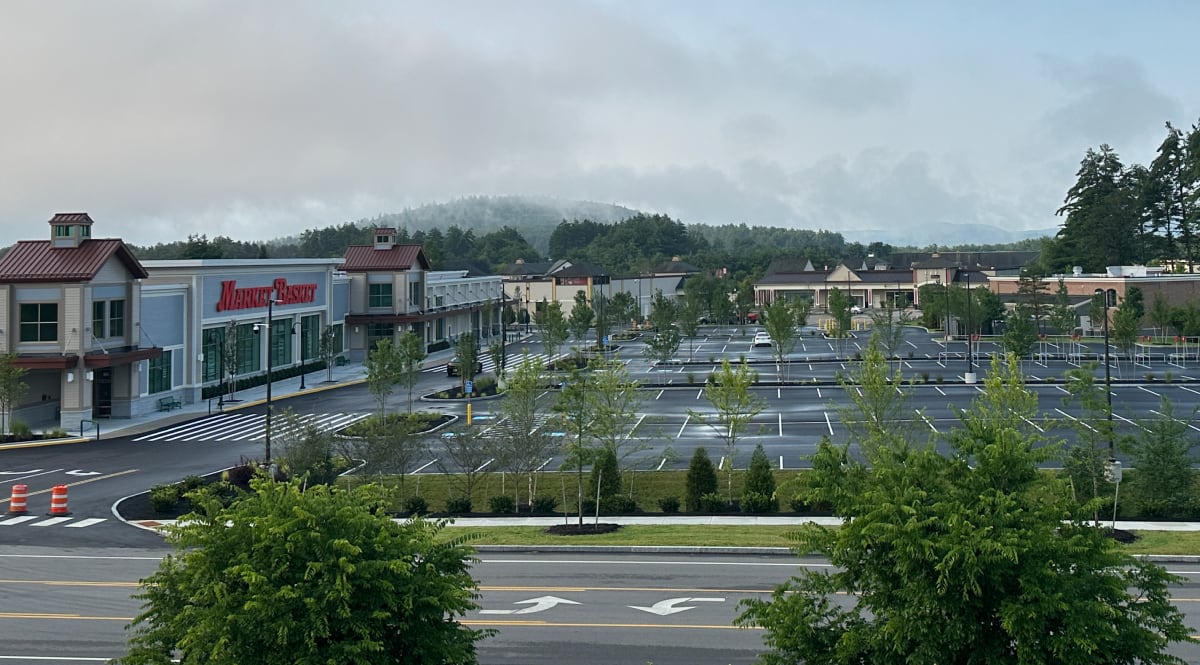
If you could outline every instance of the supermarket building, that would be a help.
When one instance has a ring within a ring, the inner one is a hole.
[[[374,244],[351,247],[344,258],[310,259],[224,259],[139,261],[121,239],[92,238],[93,220],[85,213],[63,213],[50,219],[50,240],[19,241],[0,260],[0,310],[7,316],[0,324],[0,353],[13,355],[27,388],[13,406],[11,419],[37,426],[52,423],[73,431],[98,419],[131,418],[182,403],[201,402],[204,388],[218,385],[230,366],[238,378],[266,373],[268,357],[273,370],[316,362],[320,337],[328,328],[336,355],[359,362],[373,343],[411,331],[420,335],[431,349],[448,345],[458,333],[491,330],[483,315],[485,303],[501,298],[500,277],[469,277],[460,271],[432,272],[419,246],[394,244],[394,230],[376,229]],[[235,349],[234,359],[228,359],[227,347]]]

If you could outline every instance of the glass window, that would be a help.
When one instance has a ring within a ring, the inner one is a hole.
[[[90,237],[90,226],[85,225],[81,225],[79,228],[79,233],[80,237]]]
[[[92,324],[92,333],[94,337],[101,338],[105,337],[106,307],[106,301],[93,301]]]
[[[202,366],[202,381],[217,381],[221,379],[221,360],[224,344],[225,328],[209,328],[202,331],[202,351],[204,358]]]
[[[292,329],[292,318],[286,319],[277,319],[271,322],[270,331],[271,356],[270,360],[273,367],[278,367],[292,363],[291,333]]]
[[[57,341],[58,322],[58,303],[22,303],[19,307],[20,342],[52,342]]]
[[[259,336],[255,333],[254,324],[248,323],[237,325],[237,374],[244,374],[258,371],[261,367],[261,349]]]
[[[318,348],[320,336],[320,315],[308,315],[301,318],[301,334],[300,345],[301,361],[307,361],[313,359],[318,355]]]
[[[54,235],[57,237],[69,237],[72,235],[71,230],[71,226],[67,225],[54,225]]]
[[[125,300],[113,300],[109,302],[109,314],[108,337],[124,337],[124,328]]]
[[[387,283],[385,284],[369,284],[369,298],[368,307],[375,308],[391,307],[392,299],[392,284]]]
[[[149,360],[148,383],[148,392],[152,394],[171,390],[172,386],[171,368],[172,366],[172,351],[164,350],[160,357]]]

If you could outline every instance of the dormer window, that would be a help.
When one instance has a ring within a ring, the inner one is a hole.
[[[72,236],[72,227],[69,225],[54,225],[54,233],[55,237],[64,238],[68,238]]]
[[[375,243],[380,244],[384,244],[389,242],[390,240],[389,236],[385,235],[375,235]]]

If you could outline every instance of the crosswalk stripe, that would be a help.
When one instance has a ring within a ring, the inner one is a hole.
[[[34,515],[27,515],[11,518],[0,522],[0,526],[15,525],[41,518],[41,516]]]
[[[205,441],[223,442],[236,441],[256,441],[265,439],[265,414],[217,414],[192,423],[171,427],[138,437],[133,441],[154,442]],[[368,417],[371,413],[322,413],[318,414],[296,414],[293,421],[276,415],[272,419],[272,435],[287,435],[293,426],[297,428],[312,427],[322,431],[336,430]]]
[[[29,526],[40,527],[50,526],[73,520],[72,519],[74,518],[68,517],[55,517],[39,522],[34,523]]]
[[[527,359],[544,366],[552,361],[549,355],[542,353],[533,354],[519,353],[511,353],[506,358],[506,369],[513,369]],[[480,354],[479,360],[484,372],[490,372],[495,370],[496,364],[489,354]],[[445,372],[447,368],[448,362],[444,362],[421,369],[422,373]],[[570,353],[559,353],[552,358],[555,360],[568,357]]]
[[[66,524],[65,527],[72,528],[81,528],[86,527],[106,521],[106,518],[87,518],[74,523]]]

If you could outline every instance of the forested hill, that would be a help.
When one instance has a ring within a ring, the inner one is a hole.
[[[506,227],[516,229],[542,255],[548,254],[551,235],[560,222],[586,219],[603,223],[612,223],[634,216],[639,212],[622,206],[585,201],[573,201],[544,197],[502,196],[493,197],[472,196],[445,203],[429,204],[359,222],[365,226],[379,225],[406,229],[411,232],[439,229],[444,231],[452,226],[473,230],[477,236]]]

